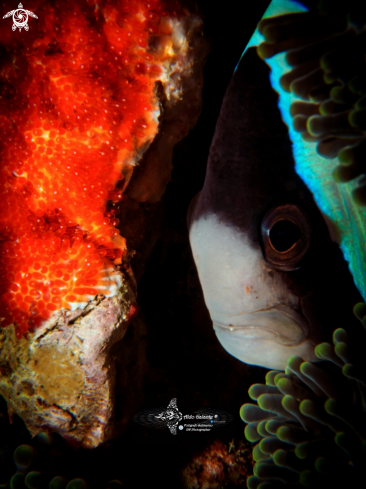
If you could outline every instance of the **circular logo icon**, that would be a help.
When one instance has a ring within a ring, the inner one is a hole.
[[[28,14],[26,10],[22,9],[18,9],[14,11],[13,16],[13,23],[14,21],[13,30],[17,28],[22,29],[20,28],[25,28],[25,30],[29,30],[27,28],[28,18]]]

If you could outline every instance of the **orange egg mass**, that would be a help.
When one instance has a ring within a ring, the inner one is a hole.
[[[29,18],[29,31],[12,31],[11,23],[2,25],[0,38],[5,54],[0,65],[0,129],[1,137],[0,198],[1,202],[0,223],[0,325],[15,324],[17,338],[39,326],[55,312],[83,307],[98,294],[114,296],[121,284],[121,276],[117,268],[126,253],[125,241],[118,232],[118,203],[124,199],[123,191],[127,185],[136,156],[151,143],[158,130],[159,103],[155,90],[156,81],[166,74],[166,60],[174,54],[169,39],[172,34],[169,19],[186,15],[178,3],[172,2],[132,0],[104,1],[77,0],[47,3],[39,1],[33,9],[39,20]]]

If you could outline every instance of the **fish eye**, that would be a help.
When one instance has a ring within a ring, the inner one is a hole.
[[[269,231],[269,241],[275,251],[282,252],[286,252],[296,245],[300,238],[301,233],[297,225],[291,221],[286,219],[282,219],[277,221]]]
[[[285,271],[290,271],[298,269],[301,265],[301,261],[309,248],[311,236],[311,228],[309,220],[304,211],[298,206],[291,204],[283,204],[272,209],[264,216],[261,227],[262,238],[264,257],[268,263],[278,269]]]

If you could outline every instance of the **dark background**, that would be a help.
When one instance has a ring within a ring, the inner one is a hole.
[[[229,1],[218,5],[208,1],[198,1],[198,7],[204,22],[204,32],[211,46],[204,69],[203,106],[197,125],[184,140],[175,147],[174,153],[172,179],[160,204],[145,205],[146,212],[159,226],[159,235],[139,283],[138,300],[141,321],[147,321],[147,358],[149,366],[143,387],[144,401],[140,410],[160,407],[165,408],[173,397],[177,397],[179,410],[184,414],[207,407],[225,410],[233,415],[234,420],[227,427],[198,434],[179,432],[175,437],[168,431],[154,430],[132,425],[124,436],[108,448],[108,473],[119,478],[128,488],[135,489],[158,485],[162,488],[181,488],[181,470],[214,441],[219,439],[228,446],[233,439],[236,446],[244,439],[244,425],[239,416],[240,405],[251,401],[247,394],[248,388],[254,383],[263,383],[266,370],[259,367],[250,367],[238,361],[225,352],[216,338],[204,301],[189,246],[186,213],[190,201],[203,185],[209,149],[224,94],[240,56],[270,2],[261,0],[253,3]],[[118,403],[126,402],[123,397],[115,404],[118,412]]]

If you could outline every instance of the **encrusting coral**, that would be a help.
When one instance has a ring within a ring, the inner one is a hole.
[[[240,411],[241,418],[248,424],[245,428],[245,437],[252,442],[258,442],[253,448],[253,457],[256,462],[253,475],[247,479],[248,489],[266,489],[281,487],[285,484],[290,487],[350,487],[365,478],[366,448],[366,433],[365,429],[366,387],[365,366],[363,360],[354,355],[349,345],[348,334],[344,329],[339,328],[332,333],[334,346],[328,343],[322,343],[315,348],[315,353],[322,363],[316,364],[305,362],[300,357],[290,357],[285,372],[269,371],[266,376],[266,384],[255,384],[250,387],[249,394],[252,399],[257,400],[257,404],[244,404]],[[366,304],[360,303],[354,307],[354,312],[366,329]]]
[[[318,2],[318,12],[300,13],[279,16],[262,20],[257,28],[267,41],[258,46],[258,52],[262,58],[269,58],[280,52],[287,52],[286,60],[292,69],[281,78],[280,83],[283,90],[291,92],[305,102],[294,102],[291,107],[294,129],[300,132],[305,141],[317,143],[317,153],[325,158],[339,157],[340,164],[334,171],[334,177],[337,182],[347,182],[361,176],[356,187],[353,191],[353,197],[356,203],[366,206],[366,184],[363,175],[366,171],[365,163],[366,147],[366,79],[364,13],[366,6],[365,2],[326,2]]]
[[[246,443],[241,440],[235,447],[234,438],[230,443],[226,444],[219,440],[216,440],[208,445],[201,453],[197,454],[181,472],[181,477],[184,489],[221,489],[239,487],[243,487],[248,473],[252,473],[252,457]]]

